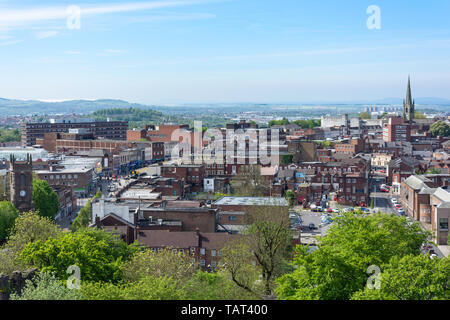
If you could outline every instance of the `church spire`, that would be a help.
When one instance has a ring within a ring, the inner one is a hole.
[[[405,104],[411,106],[412,104],[411,86],[410,83],[410,76],[408,76],[408,84],[407,91],[406,100]]]
[[[412,123],[414,119],[415,105],[414,101],[412,100],[411,87],[410,76],[408,76],[408,84],[406,96],[406,100],[404,100],[403,105],[403,116],[404,120],[410,123]]]

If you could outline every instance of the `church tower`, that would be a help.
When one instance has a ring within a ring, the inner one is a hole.
[[[10,191],[11,203],[21,212],[29,211],[33,209],[32,186],[32,158],[30,154],[27,154],[27,159],[24,161],[16,161],[13,154],[10,157]]]
[[[415,104],[414,100],[412,100],[411,88],[410,83],[410,77],[408,77],[408,85],[407,89],[406,100],[403,101],[403,119],[407,122],[412,123],[414,119],[415,108]]]

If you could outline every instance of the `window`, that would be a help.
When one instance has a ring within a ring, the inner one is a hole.
[[[236,221],[236,216],[229,216],[229,221]]]
[[[184,249],[179,249],[179,253],[185,254],[184,253]]]
[[[215,268],[217,264],[214,260],[213,262],[212,260],[211,265],[214,269]]]
[[[215,257],[216,255],[216,250],[211,250],[211,256]]]
[[[200,248],[200,253],[201,255],[205,255],[205,249],[204,248]]]
[[[190,248],[191,254],[195,254],[196,250],[195,247],[192,247]]]
[[[205,260],[203,259],[201,260],[200,261],[200,265],[204,267],[206,264]]]
[[[448,230],[448,218],[440,218],[440,230]]]
[[[217,253],[218,256],[222,256],[222,252],[219,250]]]
[[[20,178],[20,184],[21,186],[25,186],[26,184],[26,178],[25,174],[21,174],[19,180]]]

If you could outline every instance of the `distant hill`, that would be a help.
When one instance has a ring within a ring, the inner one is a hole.
[[[73,113],[80,114],[90,114],[96,111],[106,109],[127,109],[131,108],[138,109],[159,111],[166,114],[186,116],[195,114],[203,116],[219,112],[225,112],[259,111],[263,108],[268,112],[274,112],[283,104],[242,103],[227,103],[195,104],[172,106],[153,106],[112,99],[86,100],[76,100],[57,102],[50,102],[34,100],[19,100],[0,98],[0,114],[4,116],[10,116],[17,115],[21,116],[32,115],[45,115],[69,114]],[[318,102],[309,102],[309,105],[316,105],[321,104],[327,106],[341,107],[348,106],[358,107],[360,105],[380,104],[381,105],[401,105],[403,100],[400,98],[387,98],[378,100],[354,101]],[[436,106],[445,111],[450,104],[450,100],[436,97],[416,98],[415,100],[417,105],[428,106]],[[305,103],[291,104],[291,106],[300,106]],[[159,117],[154,113],[155,118]]]
[[[5,116],[18,115],[47,114],[67,114],[71,113],[88,114],[101,109],[118,108],[132,108],[149,109],[152,107],[149,106],[127,102],[122,100],[104,99],[89,101],[91,100],[76,100],[57,102],[49,102],[33,100],[12,100],[0,98],[0,114]]]

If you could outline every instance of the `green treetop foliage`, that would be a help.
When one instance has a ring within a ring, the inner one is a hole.
[[[414,119],[426,119],[426,117],[423,113],[416,111],[414,113]]]
[[[312,128],[321,126],[321,121],[320,119],[300,120],[296,120],[291,122],[286,118],[284,118],[280,120],[272,120],[268,122],[268,126],[271,127],[277,125],[284,125],[295,124],[304,129]]]
[[[122,274],[121,267],[124,262],[130,259],[137,249],[135,246],[129,246],[116,235],[102,230],[92,229],[82,229],[74,233],[64,233],[56,238],[51,238],[46,241],[39,241],[27,244],[20,254],[21,259],[28,264],[37,268],[42,272],[55,272],[59,279],[67,279],[68,275],[66,272],[68,267],[72,265],[76,265],[80,268],[83,280],[90,281],[102,281],[106,282],[111,281],[116,282],[122,279]]]
[[[45,241],[50,238],[57,237],[61,234],[61,231],[57,225],[53,223],[50,219],[40,216],[35,212],[29,211],[31,212],[22,213],[15,221],[7,241],[0,249],[0,273],[10,274],[16,270],[24,270],[29,266],[20,259],[20,253],[27,244],[37,241]]]
[[[351,299],[358,300],[450,300],[450,258],[431,259],[426,255],[408,255],[403,257],[394,256],[389,263],[381,266],[380,283],[379,289],[371,289],[367,286],[353,295]]]
[[[187,299],[198,300],[254,300],[259,299],[257,295],[252,294],[238,286],[232,281],[229,275],[224,271],[210,272],[206,272],[198,270],[187,282],[184,289],[186,293]]]
[[[408,223],[405,217],[399,217],[382,213],[366,216],[359,212],[354,213],[347,213],[337,218],[327,231],[327,235],[319,239],[318,249],[309,254],[307,247],[297,246],[293,264],[296,268],[292,273],[286,274],[277,279],[278,286],[276,290],[279,299],[345,300],[350,298],[354,293],[364,288],[368,277],[367,268],[372,265],[382,266],[390,261],[393,256],[419,255],[421,245],[426,241],[430,234],[422,229],[418,223]]]
[[[295,196],[295,192],[291,190],[288,190],[287,192],[286,190],[285,197],[289,204],[290,205],[292,206],[294,202]]]
[[[371,114],[367,112],[363,112],[361,113],[360,113],[359,117],[362,119],[371,119]]]
[[[46,217],[53,219],[60,210],[59,202],[57,193],[53,191],[47,181],[37,179],[33,179],[33,184],[32,189],[33,200],[36,211],[38,211],[41,216]]]
[[[177,281],[176,281],[169,277],[159,277],[149,276],[135,282],[117,283],[118,284],[101,282],[82,282],[81,289],[81,294],[84,300],[183,300],[187,298],[183,289],[179,287]]]
[[[78,290],[74,290],[68,289],[66,285],[55,276],[53,273],[40,273],[31,280],[27,280],[24,288],[21,293],[13,293],[9,299],[13,300],[78,300],[82,298]]]
[[[1,201],[0,204],[0,243],[7,239],[11,230],[14,225],[15,218],[16,219],[19,215],[19,211],[13,206],[11,202],[7,201]]]
[[[223,257],[224,269],[230,274],[231,278],[238,286],[252,294],[269,296],[272,295],[274,284],[274,279],[284,273],[287,269],[287,262],[292,252],[292,235],[289,228],[289,215],[284,207],[274,206],[254,206],[256,207],[246,209],[246,223],[249,227],[242,236],[231,242],[226,245],[223,250]],[[259,277],[261,281],[256,281]]]
[[[431,125],[430,130],[431,134],[435,137],[439,136],[442,137],[450,137],[450,126],[445,122],[440,120],[436,122]]]
[[[0,129],[0,142],[4,143],[5,142],[20,142],[21,140],[21,133],[19,129]]]
[[[93,198],[89,200],[88,201],[85,206],[81,209],[79,213],[73,222],[71,226],[71,231],[76,231],[82,228],[88,227],[91,221],[92,209],[92,203],[95,199],[100,198],[102,194],[100,190],[99,190]]]
[[[104,109],[93,112],[92,115],[97,118],[101,120],[106,120],[107,117],[113,120],[126,121],[131,121],[129,122],[138,121],[147,121],[149,122],[158,121],[164,116],[161,112],[149,109],[144,109],[134,108],[116,108]]]
[[[326,149],[331,148],[332,144],[330,141],[314,141],[315,143],[324,149]]]
[[[153,276],[160,277],[167,276],[181,283],[184,282],[192,276],[198,267],[197,263],[193,262],[193,257],[188,253],[180,253],[177,249],[165,248],[164,250],[157,252],[153,252],[149,249],[136,253],[132,259],[123,265],[123,271],[124,279],[131,281],[137,281],[148,276]]]

